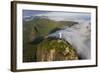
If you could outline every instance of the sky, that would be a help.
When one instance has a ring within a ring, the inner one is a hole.
[[[89,13],[76,12],[72,12],[58,11],[46,11],[32,10],[23,10],[23,18],[34,16],[34,17],[37,16],[44,16],[48,17],[53,20],[59,21],[66,20],[72,20],[76,21],[79,20],[77,21],[81,20],[79,21],[83,20],[88,21],[86,20],[91,20],[91,14]]]
[[[49,13],[47,12],[49,11],[44,11],[34,10],[23,10],[23,17],[35,16],[39,14]]]

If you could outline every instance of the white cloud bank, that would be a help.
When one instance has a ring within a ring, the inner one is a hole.
[[[83,21],[90,20],[91,16],[90,18],[91,14],[89,13],[82,13],[68,12],[49,12],[47,13],[46,13],[42,14],[44,13],[35,15],[38,16],[45,16],[53,20],[60,21]]]

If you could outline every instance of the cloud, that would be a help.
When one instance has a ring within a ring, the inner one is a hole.
[[[69,21],[73,20],[71,21],[84,20],[90,20],[91,17],[89,16],[91,16],[90,13],[83,13],[69,12],[49,12],[45,13],[35,15],[37,16],[45,16],[51,19],[58,21],[65,20],[63,21],[68,20],[66,21],[70,20]]]

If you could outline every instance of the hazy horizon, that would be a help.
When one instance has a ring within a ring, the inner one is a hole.
[[[77,12],[69,12],[65,11],[67,12],[63,11],[47,11],[33,10],[23,10],[23,18],[28,18],[32,16],[34,17],[37,16],[45,16],[53,20],[60,21],[64,20],[64,21],[68,20],[72,20],[73,21],[75,20],[78,21],[76,20],[81,21],[90,21],[91,19],[91,14],[90,13],[86,13],[80,12],[81,13]]]

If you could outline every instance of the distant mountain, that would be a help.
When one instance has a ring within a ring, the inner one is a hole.
[[[33,35],[33,31],[35,35],[33,36],[32,34],[32,37],[37,36],[43,36],[47,35],[52,32],[55,32],[57,30],[64,29],[65,27],[69,27],[75,25],[73,24],[78,24],[78,22],[70,21],[58,21],[52,20],[45,16],[38,16],[32,17],[33,16],[25,18],[24,17],[23,24],[24,22],[23,28],[25,35],[28,36],[28,35],[32,33]],[[27,35],[26,34],[27,31]]]
[[[43,16],[38,16],[32,17],[33,16],[29,17],[23,19],[23,49],[24,47],[23,52],[23,62],[31,62],[36,61],[36,55],[35,57],[36,53],[35,55],[36,51],[36,48],[38,44],[42,42],[46,35],[47,36],[49,34],[50,34],[58,30],[64,29],[65,27],[69,27],[77,23],[78,22],[68,21],[58,21],[52,20],[47,17]]]
[[[49,17],[43,16],[38,16],[32,17],[33,16],[25,18],[24,17],[23,23],[24,23],[23,27],[25,31],[26,29],[25,33],[27,31],[36,33],[36,35],[41,36],[47,35],[52,31],[56,29],[62,29],[66,27],[69,27],[75,24],[78,24],[78,22],[70,21],[57,21],[49,19]]]
[[[24,19],[22,20],[26,21],[30,21],[34,19],[39,19],[43,18],[48,19],[48,17],[44,16],[27,16],[22,18]]]
[[[26,16],[28,17],[23,17],[23,20],[26,21],[30,21],[34,19],[36,17],[34,16]]]
[[[92,14],[88,13],[83,12],[85,13],[77,12],[58,12],[54,11],[56,12],[51,12],[39,14],[36,15],[41,16],[43,16],[50,17],[48,18],[56,21],[74,21],[79,22],[86,21],[90,21],[91,19],[91,15]]]

